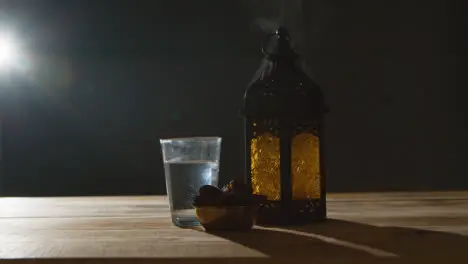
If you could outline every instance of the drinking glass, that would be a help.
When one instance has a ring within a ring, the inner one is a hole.
[[[166,185],[170,206],[172,221],[176,226],[183,227],[187,227],[200,225],[196,217],[193,202],[199,188],[203,185],[211,185],[218,186],[219,163],[222,139],[219,137],[190,137],[186,138],[160,139],[164,165]]]

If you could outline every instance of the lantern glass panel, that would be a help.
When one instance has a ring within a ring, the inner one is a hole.
[[[251,181],[253,193],[256,194],[266,195],[269,200],[280,200],[280,143],[278,121],[277,119],[265,119],[261,120],[255,120],[251,123],[253,136],[250,141],[251,163]]]
[[[321,197],[320,176],[320,164],[319,137],[307,131],[302,131],[298,130],[296,133],[292,141],[292,165],[291,169],[292,179],[292,195],[293,200],[310,199],[318,199]]]

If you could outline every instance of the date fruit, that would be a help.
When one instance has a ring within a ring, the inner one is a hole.
[[[195,196],[194,205],[198,207],[209,206],[246,206],[264,203],[266,200],[266,196],[252,194],[251,190],[248,185],[238,180],[232,180],[226,185],[221,189],[214,186],[209,185],[205,185],[200,188],[196,197]]]

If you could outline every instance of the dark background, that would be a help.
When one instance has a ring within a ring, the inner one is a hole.
[[[465,85],[466,10],[461,1],[423,1],[413,0],[379,1],[363,0],[217,1],[163,0],[131,1],[79,0],[45,1],[11,0],[1,2],[0,23],[18,34],[35,60],[28,74],[13,74],[14,85],[2,85],[1,98],[3,169],[1,187],[4,195],[52,196],[57,195],[158,194],[165,193],[165,188],[159,141],[162,137],[219,135],[223,137],[221,181],[241,175],[243,170],[243,125],[238,113],[246,85],[259,65],[262,55],[259,49],[263,35],[260,28],[283,21],[290,29],[298,50],[306,61],[309,73],[322,88],[332,111],[328,116],[327,133],[328,189],[333,191],[468,189],[466,109],[462,93]],[[271,22],[256,22],[259,17]]]

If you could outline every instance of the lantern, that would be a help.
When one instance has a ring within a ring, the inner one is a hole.
[[[265,57],[260,68],[245,93],[243,113],[245,121],[246,173],[246,181],[252,188],[253,193],[267,196],[267,202],[261,205],[259,209],[257,223],[262,224],[296,224],[307,223],[317,220],[322,220],[326,218],[326,201],[325,172],[323,154],[323,118],[325,111],[323,94],[319,88],[301,69],[298,63],[298,56],[291,47],[289,35],[284,28],[279,28],[276,32],[269,34],[262,48]]]

